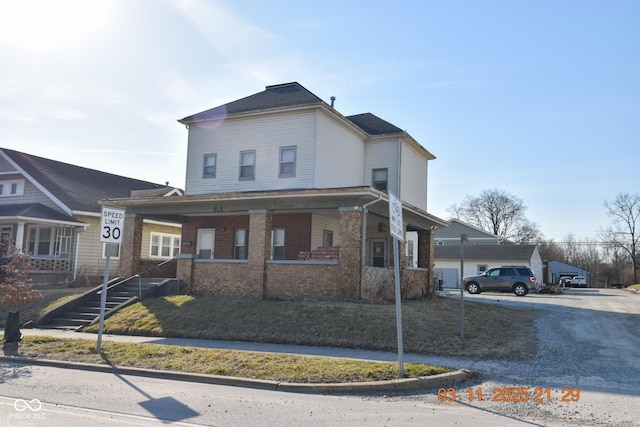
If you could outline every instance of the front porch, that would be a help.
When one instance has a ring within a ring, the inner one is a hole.
[[[132,199],[116,202],[126,207],[125,236],[121,251],[119,276],[127,277],[140,270],[140,235],[143,218],[158,217],[160,210],[172,213],[172,218],[182,218],[181,252],[178,256],[177,274],[183,293],[259,298],[257,299],[380,301],[394,300],[394,289],[391,238],[388,233],[388,201],[385,194],[376,190],[359,188],[337,191],[306,191],[294,200],[286,198],[294,192],[261,194],[259,202],[245,193],[241,209],[235,195],[210,195],[216,200],[204,202],[201,196],[193,196],[194,204],[187,204],[189,196],[143,204]],[[421,298],[433,294],[433,245],[430,230],[444,223],[410,206],[405,212],[405,230],[415,235],[416,260],[406,258],[408,243],[400,244],[401,276],[403,298]]]

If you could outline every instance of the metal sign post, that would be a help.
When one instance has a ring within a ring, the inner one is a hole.
[[[100,233],[100,242],[105,243],[106,247],[105,256],[106,256],[102,290],[101,297],[101,302],[99,322],[99,328],[97,342],[97,353],[101,352],[102,335],[103,331],[106,306],[107,288],[112,244],[121,244],[124,225],[125,211],[121,209],[102,207]]]
[[[460,290],[461,310],[460,315],[461,313],[460,326],[460,338],[464,340],[464,242],[468,240],[468,236],[465,234],[461,234],[460,247],[460,256],[461,260],[460,275]]]
[[[400,270],[398,241],[404,241],[404,230],[402,214],[402,202],[393,194],[389,192],[389,204],[390,232],[394,239],[394,265],[395,287],[396,320],[397,324],[398,359],[399,365],[399,376],[404,378],[403,353],[403,341],[402,326],[401,303],[400,280]]]

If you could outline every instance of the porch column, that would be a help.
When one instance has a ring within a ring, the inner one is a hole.
[[[418,233],[418,268],[428,268],[429,270],[427,277],[426,292],[426,296],[432,296],[434,292],[434,269],[435,265],[434,256],[434,243],[432,231],[420,230]]]
[[[16,249],[21,250],[23,246],[24,238],[25,226],[26,222],[24,221],[18,221],[17,226],[15,244]]]
[[[141,251],[142,245],[143,218],[137,216],[133,214],[126,214],[123,235],[123,240],[120,249],[120,258],[119,262],[118,275],[123,278],[129,277],[140,272]]]
[[[270,259],[271,245],[271,234],[272,214],[267,209],[256,209],[254,210],[249,210],[249,234],[248,257],[248,270],[249,276],[246,295],[249,296],[262,299],[266,294],[265,289],[266,260]]]
[[[365,273],[362,268],[361,257],[362,221],[362,208],[358,207],[345,207],[339,209],[340,215],[340,245],[339,260],[341,272],[341,297],[349,299],[358,299],[360,296],[360,275]]]

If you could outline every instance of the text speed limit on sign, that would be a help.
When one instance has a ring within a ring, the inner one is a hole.
[[[100,238],[100,242],[105,243],[121,244],[122,242],[124,227],[125,210],[113,208],[102,207],[101,223]]]

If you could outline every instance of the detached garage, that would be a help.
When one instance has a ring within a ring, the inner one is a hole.
[[[543,283],[543,263],[537,245],[494,245],[471,244],[463,246],[464,254],[464,276],[478,275],[491,268],[507,265],[522,265],[530,267],[536,276],[536,283],[540,285]],[[460,288],[461,249],[459,245],[440,245],[435,247],[434,259],[435,263],[434,275],[436,280],[441,281],[443,288]]]

